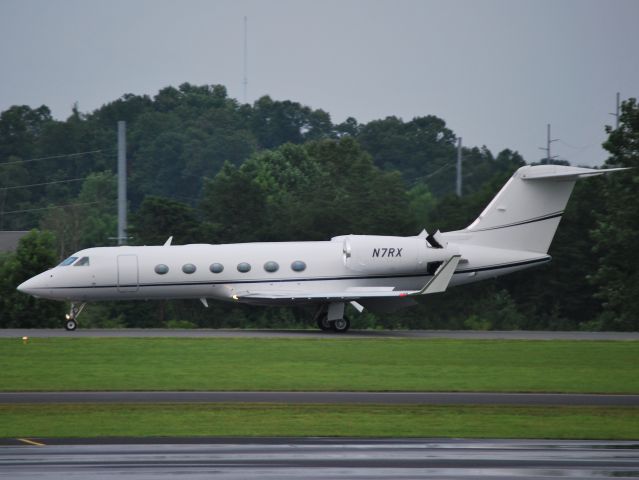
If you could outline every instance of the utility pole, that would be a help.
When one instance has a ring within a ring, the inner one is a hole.
[[[551,125],[547,123],[547,138],[546,147],[537,147],[540,149],[546,151],[546,160],[549,165],[550,163],[553,158],[557,158],[557,156],[552,156],[551,153],[551,143],[554,142],[558,141],[558,139],[551,139]]]
[[[458,197],[462,197],[462,138],[458,136],[457,154],[456,177],[456,193]]]
[[[244,103],[247,103],[247,87],[248,83],[247,74],[247,58],[248,54],[247,49],[248,51],[247,44],[247,16],[244,16],[244,45],[243,68],[243,99]]]
[[[118,245],[125,245],[127,238],[126,234],[127,226],[127,205],[126,166],[126,121],[118,121],[117,128],[118,126],[118,228],[117,239]]]
[[[619,128],[620,116],[620,94],[618,91],[616,94],[616,109],[615,113],[610,113],[610,115],[613,115],[616,119],[616,124],[615,128],[617,129]]]
[[[5,188],[1,188],[2,194],[2,198],[0,210],[0,230],[4,230],[4,215],[6,199],[7,189]]]

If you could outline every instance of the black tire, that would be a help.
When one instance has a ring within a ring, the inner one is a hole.
[[[343,318],[338,320],[331,322],[331,326],[333,330],[337,333],[344,333],[348,331],[350,327],[350,323],[349,319],[345,318]]]
[[[330,322],[328,322],[326,313],[320,315],[317,320],[317,325],[320,330],[324,331],[328,331],[332,329],[332,326]]]
[[[76,330],[77,326],[77,322],[73,319],[68,319],[65,324],[65,329],[68,331],[72,331]]]

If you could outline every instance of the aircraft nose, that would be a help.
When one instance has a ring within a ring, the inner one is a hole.
[[[38,288],[42,287],[40,280],[37,276],[31,278],[20,284],[17,288],[17,290],[23,293],[31,295],[36,295]]]

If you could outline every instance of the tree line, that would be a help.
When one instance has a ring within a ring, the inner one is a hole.
[[[16,285],[75,251],[88,246],[112,245],[116,230],[115,124],[126,120],[131,244],[161,244],[172,234],[175,244],[295,240],[326,240],[340,233],[414,235],[423,229],[445,231],[467,227],[515,170],[526,163],[519,153],[507,149],[494,155],[485,147],[464,148],[464,191],[461,199],[454,195],[456,136],[440,118],[431,115],[406,121],[394,116],[360,125],[353,117],[335,125],[326,112],[288,101],[276,101],[266,96],[249,106],[227,96],[223,85],[166,87],[153,97],[126,95],[86,115],[74,109],[66,121],[53,120],[47,107],[14,106],[0,114],[0,229],[36,229],[24,238],[17,252],[0,257],[0,326],[59,326],[65,309],[63,304],[32,299],[15,291]],[[554,259],[550,266],[429,296],[417,307],[386,315],[358,314],[351,319],[355,328],[602,329],[637,330],[639,324],[638,267],[639,203],[635,195],[639,173],[635,171],[578,182],[550,251]],[[301,309],[266,309],[215,303],[205,310],[199,302],[174,301],[170,302],[120,302],[89,305],[80,321],[91,326],[277,327],[310,325],[310,313]],[[619,129],[607,128],[608,166],[637,166],[639,162],[639,109],[634,98],[623,103]]]

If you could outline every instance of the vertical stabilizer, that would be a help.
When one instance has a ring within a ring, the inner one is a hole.
[[[597,170],[584,168],[552,165],[522,166],[513,175],[475,221],[464,230],[453,233],[463,234],[468,244],[515,250],[522,250],[540,253],[547,253],[577,179],[583,177],[603,174],[621,169]]]

